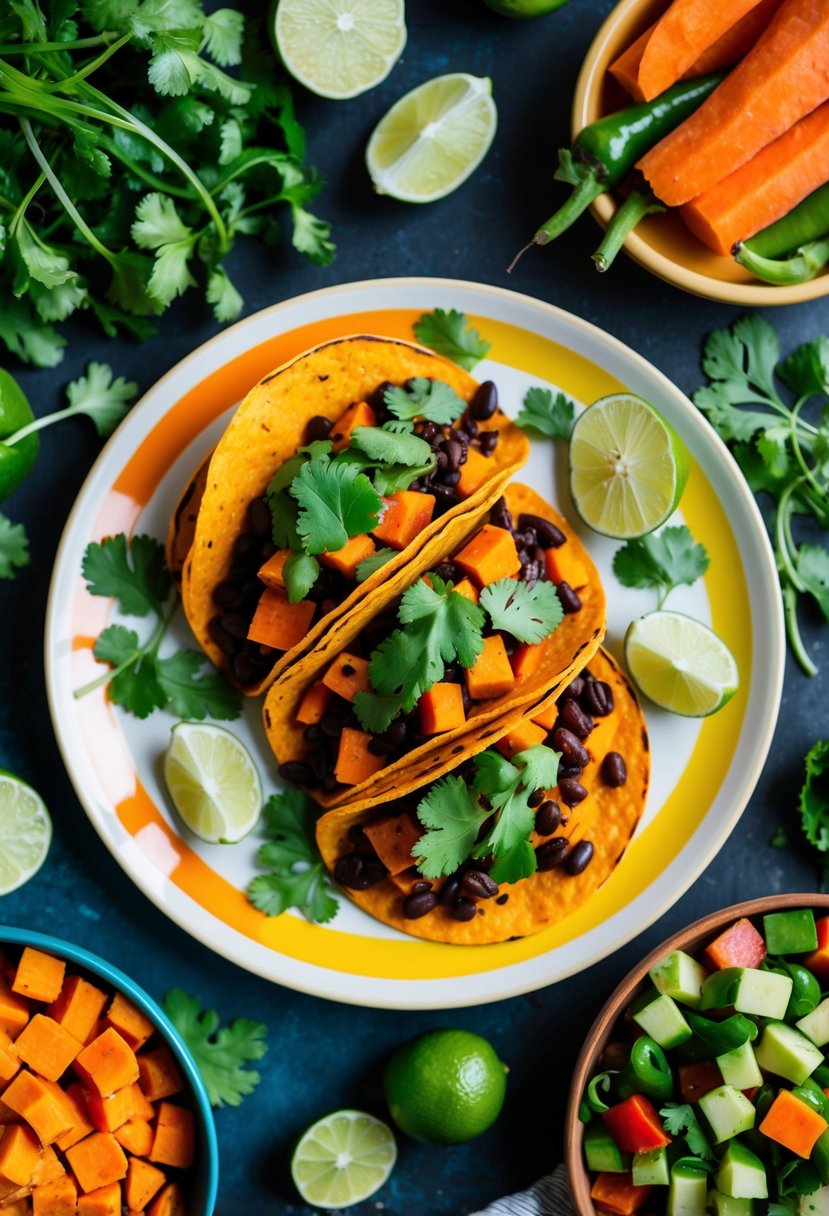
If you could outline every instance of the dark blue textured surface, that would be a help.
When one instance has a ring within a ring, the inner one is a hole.
[[[814,739],[827,734],[826,673],[810,682],[789,663],[781,718],[769,761],[752,802],[723,851],[688,893],[647,934],[587,973],[535,994],[483,1007],[445,1013],[395,1013],[338,1006],[269,984],[219,959],[172,924],[132,886],[102,845],[79,807],[57,751],[47,711],[41,654],[45,606],[52,561],[67,512],[100,444],[82,420],[45,434],[36,473],[3,508],[28,525],[34,562],[13,584],[0,584],[2,706],[0,710],[0,763],[35,782],[54,814],[56,837],[48,863],[33,882],[0,902],[0,919],[72,938],[124,968],[156,998],[178,983],[230,1018],[241,1014],[268,1022],[270,1051],[262,1066],[263,1084],[241,1109],[217,1112],[222,1172],[218,1212],[223,1216],[306,1212],[291,1188],[288,1165],[293,1138],[315,1117],[344,1105],[383,1112],[376,1085],[383,1060],[399,1041],[430,1026],[464,1025],[489,1037],[510,1068],[507,1105],[495,1129],[468,1146],[441,1151],[401,1139],[399,1164],[386,1189],[354,1211],[461,1216],[505,1192],[525,1186],[559,1160],[563,1105],[570,1069],[586,1027],[628,965],[670,931],[714,908],[750,896],[815,888],[815,873],[808,859],[768,847],[774,827],[793,810],[803,752]],[[623,258],[601,279],[588,263],[597,233],[588,217],[553,249],[532,252],[510,278],[503,268],[561,195],[552,178],[558,144],[567,143],[570,99],[581,59],[611,0],[578,0],[538,22],[516,22],[497,17],[476,0],[408,0],[409,42],[404,56],[383,86],[348,103],[326,102],[296,90],[298,111],[308,130],[310,157],[328,179],[318,210],[334,221],[340,256],[327,271],[309,266],[287,246],[266,257],[255,244],[240,245],[231,262],[231,275],[244,291],[246,312],[327,284],[385,275],[434,274],[501,284],[546,299],[596,323],[633,347],[689,392],[699,383],[699,340],[706,331],[732,322],[737,310],[680,294]],[[499,133],[486,162],[466,185],[444,201],[419,209],[372,196],[363,167],[363,147],[376,120],[407,88],[449,69],[491,75],[500,116]],[[165,317],[158,335],[143,346],[103,341],[84,321],[74,325],[65,363],[53,371],[20,373],[38,415],[58,407],[61,386],[96,357],[145,388],[217,328],[199,304],[186,300]],[[829,300],[768,313],[782,333],[784,349],[829,329]],[[813,615],[804,628],[817,662],[829,668],[825,634]]]

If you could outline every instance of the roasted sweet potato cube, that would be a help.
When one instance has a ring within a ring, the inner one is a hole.
[[[414,815],[405,813],[388,817],[364,826],[364,832],[370,841],[379,859],[387,869],[391,875],[401,874],[413,865],[412,850],[422,834],[424,829]]]
[[[104,1098],[93,1089],[86,1094],[86,1105],[94,1127],[98,1130],[113,1132],[135,1114],[135,1086],[129,1085]]]
[[[0,1137],[0,1177],[20,1186],[25,1186],[30,1183],[41,1154],[41,1146],[37,1137],[27,1124],[11,1124],[5,1126]]]
[[[431,521],[436,500],[433,495],[416,491],[403,490],[393,493],[384,499],[385,507],[381,520],[372,530],[375,538],[385,545],[397,550],[403,550],[415,539]]]
[[[369,660],[344,651],[329,665],[322,678],[322,683],[332,692],[351,702],[357,693],[372,691],[369,676]]]
[[[65,980],[59,996],[50,1006],[47,1011],[48,1015],[61,1025],[65,1030],[83,1045],[92,1037],[107,1000],[108,995],[78,975],[69,975]]]
[[[66,964],[53,956],[29,946],[23,949],[12,986],[13,991],[27,998],[46,1003],[50,1003],[57,999],[63,986]]]
[[[511,760],[514,756],[527,749],[544,743],[547,736],[547,731],[529,719],[519,723],[511,730],[497,741],[495,746],[502,755]]]
[[[453,587],[454,591],[475,603],[479,602],[479,592],[472,582],[468,577],[464,577]]]
[[[109,1027],[81,1051],[73,1063],[74,1070],[85,1084],[99,1093],[101,1097],[106,1097],[125,1086],[133,1083],[139,1076],[138,1063],[134,1052],[117,1031]]]
[[[63,1163],[52,1146],[45,1146],[42,1151],[32,1176],[31,1183],[33,1187],[43,1185],[57,1180],[66,1175],[66,1171]]]
[[[144,1119],[132,1118],[115,1130],[114,1135],[116,1139],[129,1154],[139,1157],[147,1157],[151,1150],[154,1137],[154,1131],[150,1123]]]
[[[376,425],[376,414],[369,404],[365,402],[355,402],[347,408],[334,424],[329,436],[333,445],[332,450],[336,453],[349,446],[351,435],[354,429],[358,427],[372,427]]]
[[[545,708],[535,714],[532,720],[548,732],[552,730],[558,718],[558,707],[554,700]]]
[[[258,578],[269,587],[285,590],[283,573],[285,564],[292,552],[290,549],[280,549],[269,558],[258,570]]]
[[[121,1216],[122,1210],[122,1193],[120,1184],[116,1181],[79,1196],[77,1210],[78,1216]]]
[[[321,682],[313,684],[306,690],[296,714],[296,721],[302,725],[312,725],[318,723],[324,715],[332,694],[331,689]]]
[[[146,1216],[186,1216],[186,1208],[183,1195],[179,1183],[172,1182],[167,1184],[152,1202],[146,1212]]]
[[[438,682],[422,695],[418,703],[418,713],[421,732],[425,735],[435,735],[464,725],[466,721],[461,685],[451,682]]]
[[[156,1029],[153,1022],[131,1002],[120,993],[116,993],[111,1002],[105,1017],[107,1025],[116,1030],[134,1051],[138,1051],[151,1037]]]
[[[280,651],[287,651],[303,640],[307,633],[317,606],[312,600],[304,600],[294,604],[290,604],[284,591],[266,586],[260,597],[247,635],[250,640]]]
[[[484,455],[479,449],[470,447],[467,452],[467,460],[460,468],[460,479],[456,487],[457,493],[461,499],[466,499],[471,495],[492,475],[494,468],[492,460]]]
[[[63,1093],[67,1109],[71,1110],[74,1121],[72,1127],[54,1141],[60,1150],[64,1151],[93,1131],[93,1125],[90,1118],[83,1089],[78,1082],[73,1082]]]
[[[146,1096],[138,1081],[130,1087],[134,1112],[134,1117],[140,1118],[149,1121],[153,1119],[155,1115],[155,1109],[153,1104]],[[176,1093],[183,1088],[183,1084],[179,1083],[177,1087],[169,1092]],[[166,1094],[162,1096],[170,1096]]]
[[[124,1189],[124,1196],[128,1208],[136,1211],[144,1208],[160,1190],[167,1180],[165,1173],[155,1165],[134,1157],[130,1159]]]
[[[541,644],[522,643],[517,645],[511,657],[511,665],[517,681],[525,680],[537,670],[541,661],[543,650]]]
[[[121,1180],[127,1175],[127,1159],[120,1144],[111,1133],[95,1131],[66,1151],[66,1157],[82,1191],[87,1193]]]
[[[34,1015],[15,1041],[15,1047],[20,1057],[32,1071],[51,1081],[57,1081],[71,1064],[81,1049],[81,1043],[65,1030],[58,1022],[46,1015],[38,1013]]]
[[[15,1049],[13,1041],[6,1031],[0,1030],[0,1089],[11,1080],[20,1068],[20,1059]]]
[[[78,1194],[76,1185],[72,1178],[64,1173],[61,1177],[51,1182],[45,1183],[34,1188],[32,1192],[32,1216],[76,1216]]]
[[[386,765],[386,757],[376,755],[370,751],[368,746],[374,736],[355,728],[345,727],[342,732],[335,769],[335,778],[341,783],[347,785],[358,785],[380,771]]]
[[[26,1122],[36,1134],[42,1145],[50,1145],[74,1125],[74,1117],[70,1112],[69,1105],[59,1096],[62,1092],[56,1084],[36,1076],[25,1069],[21,1069],[3,1092],[3,1102]]]
[[[0,1028],[6,1032],[13,1041],[29,1021],[29,1003],[25,998],[12,991],[4,979],[0,976]]]
[[[345,545],[336,550],[327,551],[319,556],[320,563],[339,572],[347,579],[352,580],[356,578],[358,565],[376,552],[376,546],[371,537],[366,534],[362,534],[350,538]]]
[[[484,639],[484,648],[472,666],[464,671],[468,694],[475,700],[487,700],[502,696],[511,691],[515,683],[515,678],[503,640],[500,636],[496,634]]]
[[[488,523],[470,540],[453,560],[481,588],[501,579],[515,576],[522,568],[513,536],[509,531]]]
[[[149,1155],[151,1161],[185,1169],[192,1164],[195,1147],[195,1133],[192,1112],[188,1109],[162,1100],[159,1104],[152,1149]]]
[[[164,1044],[152,1050],[141,1052],[138,1057],[140,1087],[147,1100],[153,1103],[182,1091],[185,1086],[180,1070],[170,1049]]]

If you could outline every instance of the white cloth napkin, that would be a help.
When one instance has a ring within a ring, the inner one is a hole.
[[[470,1216],[572,1216],[573,1206],[564,1165],[560,1164],[552,1173],[540,1179],[528,1190],[498,1199],[481,1211]]]

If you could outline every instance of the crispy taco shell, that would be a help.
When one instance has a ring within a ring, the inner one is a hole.
[[[446,381],[468,403],[479,384],[460,367],[415,344],[396,339],[359,335],[329,341],[309,350],[269,374],[251,390],[236,411],[205,467],[199,467],[185,490],[172,517],[166,551],[175,578],[180,570],[183,608],[197,640],[212,662],[230,675],[228,660],[211,636],[208,625],[217,612],[212,597],[214,587],[229,575],[235,542],[244,524],[250,502],[264,494],[275,472],[303,443],[307,422],[318,415],[337,420],[351,403],[364,399],[386,379],[398,384],[418,376]],[[281,672],[323,640],[352,609],[373,612],[404,589],[414,572],[426,571],[442,550],[444,531],[456,521],[480,514],[529,455],[528,437],[499,411],[485,426],[501,433],[492,460],[492,476],[464,500],[430,523],[411,544],[363,582],[311,627],[302,642],[276,658],[265,679],[242,688],[252,696],[262,691]]]
[[[514,518],[526,512],[550,520],[562,531],[567,541],[557,551],[563,574],[582,600],[579,612],[565,614],[559,627],[541,643],[541,659],[535,670],[504,696],[475,703],[464,725],[436,735],[362,784],[329,792],[311,791],[321,805],[331,807],[359,802],[381,803],[398,796],[401,781],[411,788],[433,780],[455,766],[461,754],[473,754],[503,734],[534,705],[540,712],[593,656],[603,639],[606,622],[606,599],[597,569],[569,523],[530,487],[510,483],[502,493]],[[296,722],[297,709],[307,688],[318,680],[341,650],[347,649],[376,611],[373,604],[365,603],[323,639],[315,649],[291,665],[270,687],[262,709],[267,738],[279,764],[304,759],[309,750],[303,727]],[[441,535],[441,558],[450,558],[485,521],[481,517],[473,527],[468,516],[447,524]],[[414,582],[428,568],[410,563],[397,591]],[[383,607],[390,605],[391,595],[383,599]]]
[[[650,777],[650,756],[646,724],[634,691],[620,668],[607,652],[600,649],[589,662],[589,673],[611,686],[616,706],[610,715],[599,719],[585,744],[593,759],[580,779],[590,793],[586,799],[570,811],[567,823],[556,830],[555,836],[566,836],[572,846],[585,839],[593,843],[594,853],[586,870],[573,876],[563,867],[541,871],[515,884],[501,884],[497,899],[479,900],[477,914],[467,922],[456,921],[442,905],[418,919],[404,918],[402,910],[407,885],[405,874],[396,882],[390,877],[363,891],[347,890],[348,897],[359,907],[387,925],[413,936],[444,943],[470,945],[490,944],[528,936],[558,922],[584,904],[616,868],[644,810]],[[317,839],[326,867],[332,871],[339,857],[353,850],[354,831],[388,815],[391,809],[364,802],[327,812],[317,823]],[[626,784],[613,788],[601,781],[600,769],[603,758],[612,750],[621,754],[627,764]],[[456,760],[463,762],[481,750],[476,742]],[[413,793],[413,787],[400,785],[397,797]],[[547,838],[533,837],[534,846]]]

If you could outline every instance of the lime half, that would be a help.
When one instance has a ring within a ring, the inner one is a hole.
[[[402,52],[406,42],[404,0],[279,0],[275,18],[275,35],[278,51],[286,68],[294,78],[316,94],[331,99],[347,99],[367,91],[386,78]]]
[[[674,511],[683,493],[689,473],[689,456],[679,436],[649,403],[634,394],[619,393],[600,398],[579,415],[572,430],[569,451],[571,493],[575,507],[583,521],[595,531],[612,538],[627,539],[645,535],[663,524]]]
[[[34,789],[19,778],[9,773],[0,771],[0,896],[8,894],[24,884],[39,870],[47,855],[52,837],[52,824],[44,802]]]
[[[322,1118],[306,1130],[295,1149],[291,1164],[293,1180],[303,1200],[314,1206],[329,1209],[344,1208],[368,1198],[386,1182],[396,1162],[397,1150],[393,1133],[385,1123],[363,1112],[352,1110],[341,1110]]]
[[[497,113],[491,93],[491,80],[455,72],[425,82],[401,98],[382,118],[369,139],[366,151],[366,164],[375,190],[405,202],[424,203],[444,197],[466,180],[480,163],[491,145],[497,126]]]
[[[739,687],[739,672],[734,658],[727,646],[707,625],[679,612],[662,610],[650,613],[634,621],[627,630],[624,646],[626,662],[631,676],[640,690],[657,705],[679,715],[694,717],[708,716],[723,707]]]
[[[164,759],[164,777],[174,805],[186,826],[200,839],[209,843],[234,843],[248,834],[258,820],[262,805],[262,792],[259,774],[248,750],[238,738],[225,728],[207,723],[185,721],[175,725]]]

